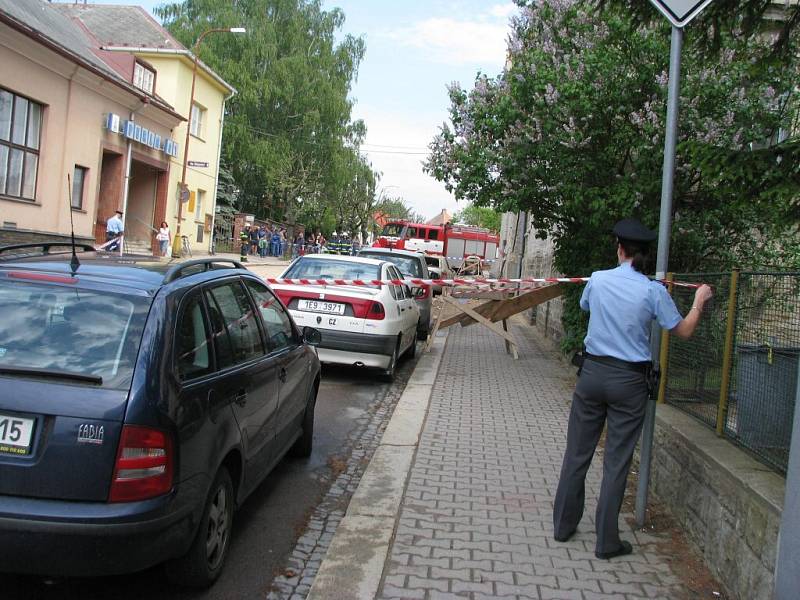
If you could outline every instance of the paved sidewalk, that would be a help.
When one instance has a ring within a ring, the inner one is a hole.
[[[594,557],[594,510],[600,479],[602,457],[595,457],[587,478],[587,507],[575,538],[564,544],[552,539],[552,503],[562,459],[574,373],[529,333],[514,327],[520,346],[520,361],[512,361],[505,353],[501,339],[480,327],[452,328],[430,394],[428,409],[402,495],[395,510],[393,535],[370,560],[383,559],[382,577],[372,587],[365,584],[360,565],[351,565],[350,576],[363,581],[347,589],[358,590],[358,598],[402,599],[481,598],[682,598],[689,594],[655,545],[663,539],[630,529],[623,514],[621,520],[622,537],[634,543],[634,554],[604,562]],[[311,595],[314,599],[346,597],[324,562]],[[361,531],[362,539],[371,539],[358,519],[368,518],[368,511],[351,506],[355,513],[352,529]],[[339,554],[336,538],[326,561],[352,562],[353,557]],[[387,536],[385,514],[375,510],[383,521],[377,538]],[[348,573],[339,570],[340,587]]]

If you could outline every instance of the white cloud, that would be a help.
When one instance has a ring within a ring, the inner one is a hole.
[[[417,212],[431,218],[445,207],[452,213],[460,209],[455,198],[445,189],[444,185],[423,172],[422,163],[427,157],[427,148],[444,116],[437,114],[413,114],[392,112],[381,108],[358,104],[354,116],[365,120],[369,127],[363,150],[372,163],[374,169],[382,173],[379,187],[387,188],[387,194],[400,196]]]
[[[429,60],[448,65],[462,65],[481,64],[484,68],[502,66],[505,60],[506,50],[506,39],[509,31],[508,19],[516,8],[513,4],[506,3],[495,5],[469,19],[462,19],[450,17],[432,17],[414,23],[410,26],[392,29],[388,33],[388,37],[401,45],[419,49],[426,53]]]

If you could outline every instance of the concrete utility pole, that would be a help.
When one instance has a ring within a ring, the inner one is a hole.
[[[796,600],[800,586],[800,519],[800,365],[799,363],[795,402],[795,410],[786,481],[785,496],[778,541],[775,578],[775,600]]]

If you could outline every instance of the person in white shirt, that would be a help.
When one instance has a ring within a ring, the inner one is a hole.
[[[171,239],[171,233],[168,225],[166,221],[162,221],[158,232],[155,238],[159,241],[160,247],[161,255],[165,257],[167,256],[169,251]]]

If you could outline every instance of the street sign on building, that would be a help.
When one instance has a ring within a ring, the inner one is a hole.
[[[209,166],[209,162],[199,161],[188,161],[188,166],[191,167],[207,167]]]
[[[712,0],[649,0],[675,27],[682,28],[701,12]]]

